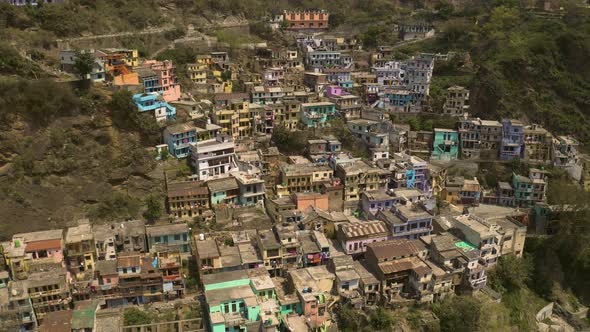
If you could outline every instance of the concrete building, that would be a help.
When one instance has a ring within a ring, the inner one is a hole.
[[[300,122],[303,127],[310,128],[321,128],[325,126],[328,120],[330,120],[336,117],[336,108],[334,103],[328,102],[317,102],[313,103],[304,103],[300,105]]]
[[[459,136],[457,131],[448,129],[434,128],[434,137],[432,151],[431,155],[431,159],[445,161],[449,161],[458,159],[459,145]]]
[[[352,223],[344,223],[339,225],[337,233],[337,237],[345,253],[349,255],[360,254],[365,252],[368,244],[376,242],[388,240],[390,235],[386,225],[383,221],[376,220],[374,221]]]
[[[316,11],[291,11],[285,10],[283,13],[283,18],[285,22],[287,29],[299,31],[300,30],[324,30],[328,29],[329,25],[329,18],[330,14],[324,10]]]
[[[96,245],[93,232],[90,224],[85,223],[78,226],[68,228],[66,233],[65,242],[65,249],[66,265],[68,269],[73,276],[72,278],[78,280],[88,280],[92,275],[92,273],[96,259]]]
[[[177,218],[189,218],[191,219],[197,217],[207,218],[211,216],[209,200],[209,190],[203,181],[184,181],[182,182],[166,182],[167,197],[166,204],[169,215],[170,214]]]
[[[190,143],[195,143],[197,140],[197,127],[189,123],[178,124],[169,126],[164,130],[163,135],[164,142],[167,144],[169,153],[178,158],[185,158],[190,155]]]
[[[502,137],[502,126],[498,121],[494,121],[477,119],[471,119],[466,116],[458,121],[460,145],[460,155],[462,159],[481,159],[492,160],[497,159]]]
[[[170,105],[161,98],[160,94],[156,92],[151,93],[137,94],[133,95],[133,100],[137,106],[139,113],[148,112],[153,113],[157,121],[160,122],[168,120],[172,120],[176,118],[176,109]]]
[[[549,163],[552,161],[552,156],[553,138],[552,134],[542,127],[536,124],[523,127],[524,143],[524,148],[523,159],[530,161]]]
[[[189,229],[187,223],[179,223],[175,224],[161,225],[146,226],[146,232],[148,245],[150,253],[158,253],[167,251],[172,252],[179,252],[183,255],[188,255],[190,252],[190,248]]]
[[[524,135],[524,126],[521,121],[516,120],[512,120],[506,119],[502,121],[502,135],[503,135],[500,147],[500,153],[499,155],[501,160],[512,160],[516,158],[521,158],[523,153]]]
[[[407,205],[397,204],[392,209],[382,210],[377,213],[377,219],[384,221],[389,229],[390,233],[390,238],[403,238],[413,240],[418,239],[422,236],[430,235],[433,228],[432,223],[432,216],[421,206],[417,204],[409,204]]]
[[[459,86],[452,86],[447,89],[447,96],[445,102],[443,106],[443,114],[454,116],[462,116],[469,111],[469,90],[463,87]]]
[[[227,136],[221,135],[218,137],[190,144],[191,164],[194,168],[197,180],[205,180],[223,177],[227,177],[232,169],[236,168],[235,144],[232,139]]]
[[[243,206],[253,205],[255,204],[264,202],[265,192],[265,181],[256,176],[247,173],[242,171],[237,171],[230,174],[237,180],[239,192],[239,204]]]

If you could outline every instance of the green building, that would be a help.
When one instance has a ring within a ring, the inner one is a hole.
[[[516,206],[523,207],[529,207],[533,205],[533,180],[526,176],[518,175],[513,173],[512,181],[512,185],[516,202]]]
[[[257,269],[231,271],[211,274],[203,276],[203,285],[209,313],[209,330],[213,332],[239,332],[260,331],[262,326],[265,331],[278,331],[281,324],[281,317],[280,306],[278,302],[274,284],[266,269],[262,267]]]
[[[456,160],[458,157],[459,137],[458,132],[454,130],[446,129],[435,128],[434,130],[433,147],[431,155],[431,159],[436,160]]]

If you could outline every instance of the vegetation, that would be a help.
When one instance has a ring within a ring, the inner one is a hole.
[[[93,55],[88,52],[84,52],[76,51],[76,59],[74,65],[75,70],[78,75],[83,79],[92,72],[93,67],[94,63]]]
[[[152,323],[153,315],[136,307],[129,307],[124,310],[124,326],[135,325],[147,324]]]
[[[163,210],[161,202],[161,198],[154,195],[150,195],[146,198],[145,202],[147,209],[144,213],[144,218],[150,222],[152,223],[159,219],[162,216]]]
[[[304,131],[292,131],[288,130],[285,126],[276,126],[273,130],[271,140],[277,147],[281,152],[288,154],[304,154],[306,147],[307,147],[308,133]]]
[[[133,101],[131,92],[125,90],[121,90],[114,93],[111,100],[108,102],[107,107],[111,112],[113,123],[116,126],[121,130],[134,131],[141,133],[146,140],[146,143],[150,145],[159,142],[159,135],[160,129],[154,117],[149,115],[139,113],[137,107]]]
[[[481,318],[482,304],[478,299],[468,296],[456,296],[450,298],[439,304],[433,305],[433,310],[439,319],[441,332],[451,331],[455,332],[470,331],[477,331],[481,329]]]

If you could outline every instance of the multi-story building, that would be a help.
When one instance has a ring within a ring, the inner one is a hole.
[[[553,144],[553,165],[557,167],[571,167],[575,166],[579,164],[579,151],[578,153],[579,144],[578,140],[570,136],[559,136],[554,139]]]
[[[212,116],[211,116],[213,123],[221,127],[221,133],[235,139],[239,138],[239,128],[240,124],[238,112],[231,109],[212,110]]]
[[[335,175],[340,178],[344,187],[344,192],[345,208],[351,208],[357,205],[361,198],[361,194],[365,191],[373,191],[385,188],[390,172],[376,167],[373,167],[362,161],[359,160],[345,166],[339,165],[335,171]]]
[[[68,283],[66,277],[66,272],[64,268],[60,268],[42,272],[37,272],[29,275],[27,280],[23,281],[37,320],[37,324],[41,324],[45,316],[50,312],[68,310],[72,300]]]
[[[328,102],[316,102],[314,103],[304,103],[300,105],[300,122],[303,127],[310,128],[321,128],[325,126],[328,120],[335,118],[336,114],[335,104]]]
[[[242,171],[237,171],[230,174],[237,180],[239,192],[239,204],[243,206],[251,205],[256,204],[264,201],[265,193],[265,181],[256,176],[247,173]]]
[[[500,160],[511,160],[522,157],[522,150],[524,142],[524,126],[521,121],[516,120],[504,119],[502,122],[502,139],[500,147]]]
[[[431,159],[438,160],[449,161],[458,159],[459,136],[457,131],[448,129],[434,128],[434,137],[432,151],[431,155]]]
[[[327,12],[322,10],[318,11],[289,11],[285,10],[283,13],[283,19],[286,23],[287,29],[292,30],[323,30],[328,29],[329,25],[328,23],[330,14]]]
[[[158,93],[160,96],[162,92],[162,88],[159,76],[155,71],[148,67],[138,67],[133,70],[138,74],[139,81],[143,88],[144,92],[148,94],[153,93]]]
[[[404,113],[411,112],[414,98],[412,91],[405,89],[385,89],[382,94],[380,100],[379,107],[383,109],[391,112]]]
[[[94,264],[96,260],[96,245],[91,225],[87,223],[85,223],[78,226],[68,228],[66,233],[65,244],[65,254],[67,266],[70,272],[74,275],[76,280],[85,280],[90,277],[94,268]]]
[[[369,243],[389,240],[390,234],[386,224],[383,221],[377,220],[370,221],[353,223],[344,223],[339,225],[337,235],[339,241],[346,254],[351,255],[364,253]]]
[[[498,151],[502,138],[502,126],[499,122],[495,121],[476,119],[470,119],[466,117],[459,120],[459,126],[460,152],[462,159],[496,159],[498,155]]]
[[[163,134],[164,142],[168,145],[168,150],[174,157],[179,158],[186,158],[190,153],[190,148],[189,150],[190,143],[193,143],[197,141],[197,127],[189,123],[178,124],[169,126],[164,130]]]
[[[0,251],[5,265],[9,270],[13,280],[23,280],[27,278],[29,273],[53,267],[61,267],[64,263],[64,241],[63,230],[53,230],[14,234],[11,240],[1,243]]]
[[[117,258],[116,266],[117,276],[116,292],[114,297],[119,299],[118,303],[130,303],[145,304],[164,300],[164,284],[162,276],[162,272],[158,270],[158,265],[154,263],[154,258],[148,254],[141,254],[132,253]],[[111,299],[107,299],[107,303],[111,301]]]
[[[189,218],[200,217],[205,218],[210,215],[209,192],[203,181],[187,181],[183,182],[166,182],[167,196],[167,201],[166,201],[169,214],[177,218]]]
[[[301,308],[300,313],[303,316],[306,323],[304,328],[312,330],[327,330],[329,322],[329,314],[328,305],[333,301],[331,293],[335,278],[334,274],[329,271],[326,266],[322,265],[289,271],[288,280],[289,288],[295,290],[296,296],[299,300],[298,307]],[[291,326],[292,331],[297,329]]]
[[[351,78],[351,68],[340,68],[334,67],[332,68],[323,68],[321,71],[327,75],[326,79],[329,83],[338,85],[343,88],[353,88],[353,82]]]
[[[462,215],[454,218],[452,221],[453,226],[461,231],[463,235],[463,240],[481,251],[480,257],[485,266],[494,264],[501,255],[512,254],[518,257],[522,257],[526,233],[526,226],[517,221],[512,217],[499,214],[488,218],[481,217],[476,214],[470,215]]]
[[[106,260],[114,260],[119,253],[139,252],[144,253],[148,251],[145,233],[145,223],[141,220],[132,220],[119,223],[105,224],[97,224],[92,226],[96,248],[97,261]]]
[[[421,206],[417,204],[404,205],[400,204],[395,206],[390,210],[382,210],[377,213],[377,219],[384,221],[387,225],[391,233],[391,238],[419,239],[422,236],[430,235],[433,228],[432,223],[432,216]]]
[[[218,137],[190,144],[191,163],[195,171],[195,175],[198,180],[207,180],[212,178],[227,177],[230,170],[236,168],[235,155],[235,146],[233,141],[230,137],[223,135],[218,136]]]
[[[183,255],[188,255],[190,251],[189,226],[185,223],[175,223],[177,224],[160,225],[146,226],[146,233],[148,245],[150,253],[155,254],[163,252],[179,252]]]
[[[207,75],[208,69],[207,65],[198,63],[190,63],[186,65],[189,78],[193,83],[198,84],[206,84],[207,82]]]
[[[480,203],[482,189],[477,178],[471,179],[466,179],[461,176],[457,176],[453,177],[448,177],[445,183],[445,187],[441,190],[441,198],[446,201],[452,204],[471,205],[476,205]]]
[[[445,102],[443,106],[443,114],[454,116],[462,116],[469,111],[469,90],[463,87],[459,86],[452,86],[447,89],[447,96]]]
[[[389,134],[382,128],[383,122],[364,119],[356,119],[347,121],[347,125],[352,134],[356,135],[360,139],[371,148],[388,147],[389,143]]]
[[[523,207],[531,207],[535,205],[535,203],[546,201],[547,179],[547,171],[531,168],[528,177],[520,175],[513,174],[512,181],[512,187],[516,206]]]
[[[306,53],[305,56],[305,60],[306,68],[317,70],[320,70],[324,68],[336,66],[337,67],[348,67],[349,63],[347,59],[343,56],[341,52],[337,51],[314,50]]]
[[[360,98],[360,97],[350,94],[345,94],[347,95],[334,96],[330,98],[330,101],[335,104],[336,110],[340,115],[346,119],[357,119],[361,117],[362,104]]]
[[[290,194],[293,193],[311,191],[320,191],[323,185],[332,181],[334,173],[332,169],[327,166],[312,164],[295,165],[283,164],[280,169],[280,178],[281,184],[277,184],[277,191],[286,191]]]
[[[424,159],[430,157],[433,146],[434,133],[431,131],[409,131],[407,134],[407,146],[408,154],[413,156],[417,156]]]
[[[251,91],[251,102],[263,105],[267,104],[271,104],[281,102],[285,95],[285,90],[281,87],[254,86]]]
[[[428,194],[432,189],[429,180],[429,168],[428,162],[418,157],[402,153],[396,153],[394,156],[394,161],[392,165],[392,171],[393,175],[389,183],[392,188],[414,188]]]
[[[8,331],[17,331],[30,332],[37,331],[37,320],[31,300],[28,293],[27,282],[25,279],[20,281],[9,281],[6,288],[0,288],[0,296],[2,296],[3,300],[2,304],[0,304],[0,329]]]
[[[399,86],[403,85],[405,74],[404,64],[399,61],[387,61],[389,62],[380,63],[376,65],[371,68],[372,73],[376,76],[377,83],[382,86],[386,85],[389,86]]]
[[[405,70],[404,81],[407,87],[413,91],[415,100],[413,100],[417,103],[421,102],[424,98],[429,95],[430,82],[431,82],[434,65],[435,56],[431,54],[422,53],[406,61],[404,68]]]
[[[179,100],[181,96],[180,84],[178,83],[174,65],[171,61],[167,60],[162,61],[150,60],[146,60],[142,65],[143,67],[152,69],[158,77],[159,81],[159,91],[156,92],[161,92],[163,99],[167,102]],[[148,91],[146,86],[146,92],[155,92],[154,91]]]
[[[176,109],[163,100],[159,93],[155,92],[150,93],[138,94],[133,95],[133,100],[137,106],[139,112],[150,112],[154,114],[154,116],[158,122],[175,119],[176,117]]]
[[[524,147],[523,158],[528,161],[532,161],[546,163],[550,163],[552,159],[552,150],[553,138],[552,134],[542,127],[536,124],[523,127],[524,143]]]
[[[432,270],[424,261],[427,254],[426,246],[419,240],[395,239],[392,240],[368,244],[365,255],[367,264],[370,270],[374,272],[380,283],[380,287],[384,302],[393,302],[400,297],[402,291],[417,299],[428,301],[432,295],[431,290],[428,285],[432,279]]]
[[[240,196],[239,186],[237,180],[232,176],[224,178],[214,179],[207,181],[207,185],[209,189],[211,202],[212,207],[219,204],[239,205],[239,194]]]
[[[375,191],[366,191],[362,193],[361,204],[363,212],[366,218],[370,220],[376,219],[379,211],[388,210],[392,208],[397,201],[397,200],[394,196],[387,194],[385,190],[379,190]]]
[[[263,261],[266,268],[271,277],[283,276],[282,266],[283,258],[282,245],[277,239],[275,234],[270,230],[257,230],[257,239],[256,239],[258,248],[262,256]]]

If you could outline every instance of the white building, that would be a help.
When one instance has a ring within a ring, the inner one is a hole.
[[[235,150],[235,145],[229,136],[221,136],[216,137],[216,138],[190,144],[189,149],[190,149],[191,163],[195,170],[196,180],[207,180],[217,178],[227,177],[230,171],[237,168]]]

